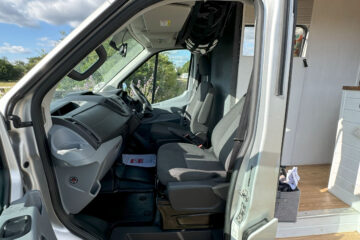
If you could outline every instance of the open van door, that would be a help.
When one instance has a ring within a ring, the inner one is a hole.
[[[0,115],[0,179],[0,206],[0,239],[4,239],[8,240],[13,239],[46,240],[56,239],[52,226],[42,199],[41,193],[38,191],[29,191],[23,196],[15,200],[13,198],[21,196],[22,189],[13,189],[20,186],[12,186],[11,184],[15,178],[11,174],[16,174],[16,171],[10,171],[9,165],[18,164],[15,162],[7,162],[11,160],[15,160],[14,156],[10,155],[14,153],[10,149],[6,126],[2,115]],[[17,191],[17,195],[13,193]],[[21,178],[16,180],[21,181]],[[7,202],[12,201],[11,204]],[[19,178],[20,174],[16,177]]]
[[[254,0],[255,16],[255,45],[252,75],[246,97],[248,101],[244,103],[244,109],[241,116],[244,121],[239,123],[238,133],[234,139],[237,143],[238,149],[233,148],[235,161],[231,179],[227,204],[224,233],[227,239],[248,240],[260,240],[275,239],[276,237],[278,219],[274,217],[276,202],[282,144],[287,104],[289,81],[291,74],[293,36],[295,24],[296,8],[296,0],[283,1],[271,0]]]
[[[30,191],[25,194],[22,198],[11,203],[9,207],[3,210],[0,216],[0,239],[18,239],[41,240],[49,240],[56,239],[55,235],[45,208],[43,205],[41,195],[39,191]]]

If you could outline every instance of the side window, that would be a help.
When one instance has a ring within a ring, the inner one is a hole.
[[[157,103],[179,96],[187,90],[191,53],[187,50],[170,50],[168,51],[161,52],[153,56],[144,63],[129,76],[126,79],[123,83],[122,87],[132,96],[130,88],[130,84],[133,83],[140,89],[151,103]]]
[[[244,37],[243,42],[242,55],[245,56],[254,56],[255,38],[255,30],[254,26],[245,26],[244,31]]]
[[[154,81],[155,65],[156,55],[149,59],[145,62],[129,76],[127,78],[123,83],[122,86],[123,90],[126,90],[130,96],[133,96],[131,91],[130,84],[132,83],[136,84],[136,85],[147,98],[151,103],[152,101],[153,95]]]
[[[249,25],[244,27],[244,36],[242,50],[242,55],[245,56],[254,56],[255,38],[255,30],[254,26]],[[295,30],[295,35],[294,46],[293,50],[294,52],[293,56],[296,57],[303,57],[303,56],[305,52],[305,44],[307,31],[306,27],[301,26],[297,26]]]
[[[305,44],[307,31],[305,27],[301,26],[297,26],[295,30],[294,47],[294,57],[300,57],[304,55],[305,49],[304,50]]]
[[[189,72],[190,61],[191,55],[188,50],[170,50],[158,54],[158,66],[157,73],[155,94],[154,103],[158,103],[178,96],[185,92],[187,89],[187,84]]]

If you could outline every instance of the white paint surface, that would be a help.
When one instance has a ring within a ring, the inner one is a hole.
[[[288,130],[285,139],[282,164],[287,165],[320,164],[331,163],[335,141],[341,98],[342,85],[356,85],[358,80],[360,57],[360,16],[357,12],[360,8],[360,0],[345,0],[341,1],[335,0],[315,0],[313,11],[307,57],[309,65],[302,81],[298,64],[294,64],[294,68],[287,126]]]
[[[291,89],[282,158],[282,165],[298,165],[331,163],[335,141],[338,116],[340,107],[342,85],[357,85],[360,80],[360,16],[357,11],[360,7],[360,0],[315,0],[312,8],[312,0],[299,0],[297,24],[309,25],[310,35],[308,40],[307,59],[309,67],[304,69],[303,58],[294,58]],[[251,73],[253,57],[243,56],[241,51],[236,98],[240,99],[246,92]],[[253,24],[253,8],[246,6],[244,10],[243,26]]]
[[[304,211],[298,213],[297,222],[293,223],[283,222],[278,223],[277,238],[284,238],[306,236],[325,234],[337,233],[344,232],[352,232],[357,231],[360,219],[360,213],[355,210],[351,208],[342,208],[338,209],[328,209],[322,210]]]
[[[336,142],[328,186],[330,192],[343,201],[358,211],[360,210],[360,171],[359,173],[360,155],[360,91],[343,91],[341,108],[336,138]]]

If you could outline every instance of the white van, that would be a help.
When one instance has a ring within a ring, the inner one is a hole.
[[[342,199],[335,189],[332,195],[325,190],[316,199],[306,188],[317,184],[314,178],[329,170],[328,166],[307,166],[311,164],[330,164],[333,156],[342,85],[357,85],[359,78],[360,48],[356,47],[360,33],[357,1],[288,0],[218,1],[159,0],[137,1],[107,1],[90,16],[12,88],[0,101],[1,165],[1,196],[0,237],[6,239],[242,239],[269,239],[304,236],[342,232],[352,232],[359,229],[355,172],[352,198]],[[301,196],[297,223],[278,223],[275,212],[280,166],[299,166]],[[325,178],[341,178],[342,162],[338,159],[332,170]],[[311,208],[313,201],[327,202],[318,209]],[[338,180],[330,184],[342,187],[343,182]],[[358,167],[356,156],[352,166]]]

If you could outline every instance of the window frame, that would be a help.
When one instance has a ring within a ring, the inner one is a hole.
[[[300,49],[299,56],[296,56],[302,58],[306,57],[304,55],[304,50],[305,44],[307,40],[308,32],[308,27],[305,25],[296,25],[295,27],[295,31],[297,27],[299,27],[303,29],[304,31],[304,37],[302,41]]]
[[[292,57],[297,57],[304,58],[305,56],[303,55],[304,51],[304,47],[307,40],[307,38],[309,30],[307,26],[306,25],[298,24],[300,25],[295,25],[295,29],[298,27],[302,28],[304,31],[304,37],[302,42],[301,45],[300,49],[299,56],[294,56]],[[244,55],[243,50],[244,50],[245,36],[243,36],[242,41],[241,48],[241,57],[254,57],[254,52],[252,56]],[[245,24],[244,26],[243,35],[244,35],[245,29],[247,27],[251,27],[255,28],[255,25],[251,24]],[[293,44],[293,51],[294,49],[294,42]]]
[[[155,92],[157,80],[158,62],[158,55],[161,53],[169,51],[178,50],[186,50],[190,52],[190,59],[189,72],[186,85],[186,90],[184,91],[188,90],[189,85],[189,81],[190,75],[191,65],[193,61],[193,53],[188,50],[189,49],[183,48],[175,48],[171,49],[166,49],[155,52],[146,58],[133,70],[122,79],[119,83],[117,87],[119,90],[122,86],[122,83],[126,81],[130,75],[131,76],[134,73],[148,61],[153,57],[155,56],[155,61],[153,73],[154,80],[153,81],[152,95],[151,104],[154,104],[155,96]]]

